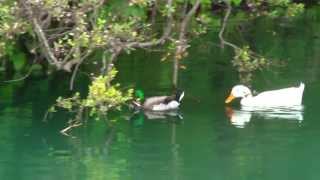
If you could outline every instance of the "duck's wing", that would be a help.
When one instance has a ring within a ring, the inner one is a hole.
[[[302,99],[304,87],[300,86],[301,87],[293,87],[276,90],[266,91],[259,94],[253,98],[255,101],[263,103],[266,105],[270,105],[268,104],[275,105],[300,105],[302,101]]]
[[[152,110],[155,111],[166,111],[176,109],[179,107],[180,103],[174,100],[172,101],[171,101],[168,103],[162,103],[153,105]]]
[[[143,107],[148,108],[152,108],[152,106],[163,103],[167,100],[168,96],[154,96],[156,97],[151,97],[146,99],[143,105]]]

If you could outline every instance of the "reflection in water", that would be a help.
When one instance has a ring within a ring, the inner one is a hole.
[[[296,120],[300,122],[303,120],[303,111],[304,107],[302,106],[293,106],[287,107],[273,108],[251,107],[242,106],[240,110],[236,110],[230,107],[226,107],[226,113],[231,123],[235,126],[240,128],[244,128],[247,123],[249,123],[252,116],[257,117],[259,117],[265,119],[281,119],[292,120]]]
[[[131,122],[136,126],[143,125],[144,123],[145,118],[148,120],[162,120],[173,121],[175,122],[183,119],[183,117],[181,113],[177,110],[169,111],[156,111],[158,112],[152,111],[144,111],[140,110],[142,111],[136,111],[130,119]]]
[[[226,113],[231,123],[237,127],[243,128],[250,120],[252,115],[252,113],[248,111],[235,110],[230,107],[226,107]]]
[[[157,111],[159,112],[148,111],[144,111],[144,113],[148,120],[149,119],[165,119],[171,117],[177,117],[179,119],[183,119],[182,115],[177,111],[169,111],[161,112]]]

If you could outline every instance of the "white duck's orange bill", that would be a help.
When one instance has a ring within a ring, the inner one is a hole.
[[[234,97],[231,93],[225,101],[225,103],[230,103],[234,98],[235,100],[235,95]]]

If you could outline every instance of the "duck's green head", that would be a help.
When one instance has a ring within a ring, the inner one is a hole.
[[[141,90],[137,89],[136,91],[135,89],[135,96],[137,100],[141,102],[144,101],[145,96],[144,98],[144,92]]]

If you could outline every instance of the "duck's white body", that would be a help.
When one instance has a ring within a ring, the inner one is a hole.
[[[250,90],[246,87],[242,85],[235,86],[232,91],[231,94],[232,97],[231,100],[236,97],[238,97],[242,98],[240,102],[242,106],[268,107],[287,106],[297,106],[302,104],[302,101],[304,89],[305,85],[302,82],[299,87],[293,87],[276,90],[266,91],[259,94],[255,96],[253,96]],[[226,103],[228,103],[227,100]]]
[[[242,106],[292,106],[301,105],[302,101],[303,93],[304,89],[304,85],[303,83],[298,87],[293,87],[276,90],[262,92],[256,96],[250,96],[242,98],[240,102]]]
[[[184,92],[182,91],[177,91],[176,94],[169,96],[158,96],[150,97],[145,100],[143,104],[134,101],[133,103],[136,107],[141,108],[148,111],[169,111],[178,109],[182,100],[184,96]]]
[[[166,111],[176,109],[179,107],[180,104],[181,103],[175,100],[172,100],[166,103],[165,100],[169,97],[167,96],[157,96],[155,97],[151,97],[147,99],[146,100],[143,105],[144,108],[148,110],[157,111]]]

